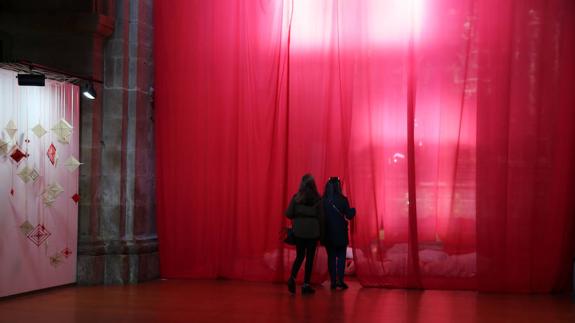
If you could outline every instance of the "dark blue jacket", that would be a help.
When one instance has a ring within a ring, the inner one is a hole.
[[[336,195],[331,198],[325,196],[323,200],[325,225],[325,237],[324,244],[327,246],[343,247],[349,245],[348,232],[348,220],[351,220],[355,215],[355,208],[350,208],[347,198],[341,195]]]

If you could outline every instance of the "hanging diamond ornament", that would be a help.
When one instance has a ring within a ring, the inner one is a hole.
[[[55,167],[58,159],[56,148],[52,143],[49,147],[47,153],[47,155],[51,163],[52,163]]]
[[[0,140],[0,154],[3,155],[7,154],[9,150],[9,143],[1,139]]]
[[[28,174],[27,174],[30,180],[32,180],[34,183],[38,179],[40,174],[39,173],[35,168],[31,168],[30,170],[29,168]]]
[[[10,157],[18,166],[22,159],[27,157],[27,154],[26,154],[22,151],[18,145],[14,145],[14,146],[11,152],[10,153]]]
[[[24,183],[28,183],[31,179],[34,182],[38,179],[39,175],[38,171],[36,169],[26,166],[16,175],[21,178]]]
[[[44,195],[43,193],[42,198],[43,202],[45,205],[46,206],[51,207],[55,201],[57,199],[54,196],[50,195]]]
[[[69,143],[71,135],[72,135],[72,128],[73,128],[66,120],[62,119],[60,119],[60,121],[51,129],[57,137],[59,142],[67,144]]]
[[[50,185],[47,187],[47,191],[54,196],[57,197],[64,191],[63,188],[59,183],[55,182],[54,183]]]
[[[33,230],[34,230],[34,226],[28,221],[26,219],[19,227],[21,232],[26,236]]]
[[[64,191],[62,187],[56,182],[54,182],[54,183],[46,187],[46,188],[42,193],[42,199],[45,205],[48,206],[52,206],[52,205],[60,194]]]
[[[55,253],[53,256],[49,257],[50,261],[50,263],[53,267],[57,267],[63,262],[62,255],[61,253]]]
[[[17,128],[15,122],[12,120],[10,120],[5,127],[5,131],[7,132],[10,137],[10,138],[14,139],[14,137],[17,131]]]
[[[29,172],[31,169],[26,166],[21,170],[21,171],[17,173],[17,177],[18,175],[22,180],[24,183],[28,183],[29,179],[30,181]]]
[[[33,127],[32,130],[37,137],[40,138],[46,134],[47,132],[42,126],[40,123]]]
[[[83,164],[79,162],[75,157],[71,156],[66,160],[65,165],[69,172],[72,172],[78,168],[78,167]]]
[[[48,239],[48,237],[52,234],[44,227],[46,226],[38,224],[26,237],[36,245],[39,246]]]
[[[63,249],[60,253],[66,258],[70,257],[73,254],[71,250],[67,247]]]

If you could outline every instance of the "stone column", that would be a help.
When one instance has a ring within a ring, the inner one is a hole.
[[[82,122],[81,155],[86,167],[82,167],[80,182],[80,215],[78,267],[78,283],[83,284],[107,284],[132,283],[157,278],[159,274],[155,211],[153,107],[152,6],[153,0],[125,0],[115,2],[115,25],[114,32],[105,44],[103,83],[97,87],[98,99],[94,101],[82,100]]]

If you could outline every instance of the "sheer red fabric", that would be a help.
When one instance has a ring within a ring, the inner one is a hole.
[[[490,18],[478,21],[482,32],[479,36],[479,78],[477,133],[477,239],[479,286],[480,290],[531,291],[563,290],[568,284],[573,258],[573,235],[574,160],[575,82],[575,3],[571,1],[480,1],[479,14]]]
[[[289,223],[282,215],[304,172],[312,172],[321,191],[329,176],[340,176],[349,199],[358,211],[351,233],[355,271],[363,286],[381,286],[539,292],[568,288],[570,264],[573,256],[573,217],[575,133],[571,124],[575,119],[574,8],[572,1],[418,0],[384,0],[196,1],[155,1],[157,199],[162,277],[227,278],[265,281],[285,281],[296,252],[279,240],[279,231]],[[326,255],[321,247],[316,258],[314,278],[319,282],[326,276]]]

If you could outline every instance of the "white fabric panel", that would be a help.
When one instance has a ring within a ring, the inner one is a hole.
[[[77,242],[77,204],[71,197],[78,192],[78,180],[79,168],[71,171],[64,165],[71,155],[80,161],[79,154],[79,89],[75,85],[47,80],[45,87],[18,86],[15,72],[0,69],[0,139],[8,143],[8,154],[4,155],[0,150],[0,297],[75,282],[76,278]],[[42,224],[50,232],[50,236],[38,246],[19,228],[26,220],[34,227]],[[73,127],[68,143],[63,142],[52,129],[62,118]],[[64,191],[55,197],[51,206],[46,206],[46,188],[58,183]],[[9,157],[10,151],[15,143],[30,155],[17,164]],[[31,177],[26,184],[18,175],[25,167],[36,170],[39,175],[34,182]],[[58,161],[54,167],[46,155],[51,143],[55,146],[58,156]],[[17,130],[12,140],[5,128],[11,119],[16,124]],[[47,131],[40,139],[32,129],[39,124]],[[63,252],[68,247],[71,253],[67,258]]]

